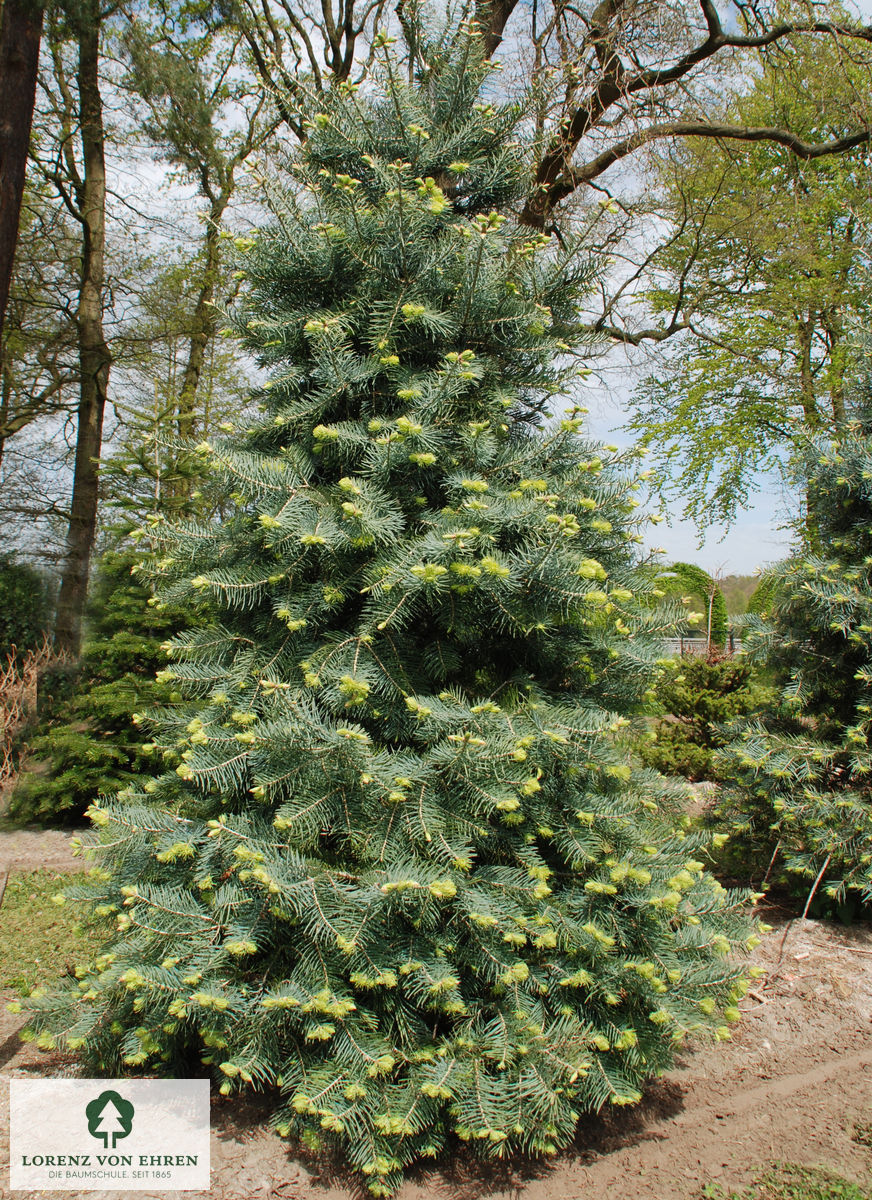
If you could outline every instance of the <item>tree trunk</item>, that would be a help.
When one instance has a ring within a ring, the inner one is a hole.
[[[4,0],[0,22],[0,338],[1,342],[12,279],[12,265],[16,251],[24,185],[36,93],[36,69],[40,60],[40,42],[42,35],[42,6],[33,0]]]
[[[797,318],[797,329],[800,364],[800,392],[804,421],[809,430],[817,430],[820,425],[820,415],[818,409],[812,365],[812,345],[816,316],[815,312],[810,312],[807,319]]]
[[[79,59],[77,76],[81,122],[82,180],[77,190],[83,230],[82,263],[77,320],[81,378],[73,491],[56,627],[57,647],[77,656],[80,649],[91,556],[95,537],[99,491],[99,461],[111,358],[103,330],[103,305],[106,186],[102,105],[99,84],[100,15],[94,0],[87,0],[80,11],[78,34]]]
[[[8,369],[0,357],[0,466],[1,468],[5,451],[7,420],[11,402],[11,382]]]
[[[192,317],[188,355],[180,389],[177,413],[177,431],[180,437],[188,438],[195,435],[195,401],[208,345],[215,333],[216,322],[212,305],[220,266],[219,226],[229,199],[222,193],[211,206],[206,226],[205,243],[205,260],[202,281]]]
[[[35,96],[39,51],[43,20],[43,8],[33,0],[3,0],[0,22],[0,341],[2,336],[17,240]]]
[[[838,429],[844,426],[847,418],[844,383],[846,354],[842,342],[838,316],[834,318],[827,329],[830,345],[830,390],[831,408],[834,425]]]

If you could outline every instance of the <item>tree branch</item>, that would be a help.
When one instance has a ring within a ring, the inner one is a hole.
[[[580,169],[571,169],[571,159],[580,142],[618,101],[678,82],[700,64],[725,49],[763,49],[797,34],[826,34],[872,43],[872,25],[853,25],[838,22],[782,23],[753,36],[725,34],[712,0],[699,0],[706,27],[705,38],[667,67],[643,68],[628,74],[611,44],[615,33],[606,24],[620,7],[619,0],[603,0],[594,13],[586,43],[599,62],[602,74],[585,100],[566,117],[539,164],[533,189],[522,214],[522,223],[543,229],[552,208],[579,186],[596,177],[611,164],[659,136],[709,136],[778,141],[800,157],[810,158],[843,152],[869,140],[868,131],[813,147],[786,131],[777,129],[750,130],[747,134],[726,131],[736,128],[704,122],[674,123],[671,129],[661,125],[651,126],[623,140]]]
[[[481,30],[486,57],[491,57],[502,42],[505,27],[517,4],[517,0],[481,0],[475,6],[475,19]]]
[[[596,178],[615,163],[651,141],[673,137],[697,137],[754,142],[770,142],[784,146],[797,157],[806,160],[843,153],[869,142],[872,137],[872,130],[860,130],[848,136],[821,143],[809,143],[788,130],[775,127],[750,127],[702,122],[668,122],[650,126],[631,135],[604,151],[586,164],[573,170],[567,179],[557,181],[555,191],[559,200],[579,186]]]
[[[615,342],[634,346],[638,346],[645,342],[662,342],[671,337],[676,333],[688,328],[688,323],[673,318],[667,326],[647,328],[636,331],[632,331],[598,321],[583,327],[584,332],[603,335]]]

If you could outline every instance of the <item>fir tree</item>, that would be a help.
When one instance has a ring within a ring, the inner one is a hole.
[[[743,658],[710,657],[686,655],[672,662],[655,687],[655,697],[666,719],[660,719],[639,746],[640,756],[646,764],[668,774],[679,774],[691,780],[721,780],[723,764],[718,761],[717,751],[730,738],[724,727],[737,718],[758,710],[771,699],[772,692],[757,679],[750,663]]]
[[[521,192],[527,162],[517,111],[480,100],[488,71],[471,36],[450,53],[433,52],[412,86],[400,83],[388,49],[379,83],[365,92],[344,86],[322,101],[271,228],[253,241],[246,258],[249,304],[240,320],[249,348],[272,370],[259,423],[201,449],[235,486],[240,511],[221,527],[158,527],[162,595],[173,604],[208,596],[221,612],[221,624],[179,637],[166,673],[190,698],[186,715],[167,714],[160,738],[179,766],[122,800],[93,809],[106,844],[90,896],[120,931],[71,999],[37,1000],[34,1021],[43,1043],[79,1047],[97,1070],[178,1064],[199,1053],[229,1094],[250,1087],[280,1088],[279,1132],[337,1142],[377,1196],[391,1193],[408,1163],[437,1153],[455,1134],[490,1155],[553,1153],[571,1139],[580,1111],[639,1100],[642,1082],[667,1065],[683,1035],[709,1027],[724,1038],[743,984],[729,950],[750,934],[742,895],[728,895],[702,868],[703,840],[672,823],[669,787],[652,772],[631,772],[613,738],[648,686],[663,630],[635,567],[634,483],[618,459],[582,439],[578,411],[548,424],[541,416],[577,376],[576,308],[590,272],[574,251],[505,219]]]
[[[48,822],[81,820],[86,808],[101,795],[115,792],[152,766],[150,735],[133,721],[137,710],[170,702],[174,694],[171,683],[155,683],[155,670],[165,664],[164,640],[192,622],[192,611],[170,606],[155,607],[148,586],[131,574],[137,560],[133,553],[115,551],[103,555],[89,605],[90,615],[82,658],[74,670],[66,666],[41,676],[36,726],[25,731],[24,768],[11,797],[10,812],[18,819]]]
[[[750,616],[742,639],[750,654],[771,672],[781,694],[773,712],[759,711],[724,752],[724,770],[740,783],[724,813],[735,824],[736,831],[764,853],[779,852],[787,869],[824,888],[828,895],[842,901],[850,891],[860,898],[872,896],[872,755],[869,744],[872,719],[872,410],[867,402],[836,440],[815,443],[807,454],[807,546],[766,574],[760,592],[766,617]]]

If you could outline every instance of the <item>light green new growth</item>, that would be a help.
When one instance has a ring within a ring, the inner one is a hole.
[[[683,331],[663,344],[656,371],[636,389],[632,427],[651,446],[664,490],[699,527],[732,522],[753,497],[764,475],[791,481],[805,439],[817,431],[834,430],[844,418],[846,386],[856,365],[856,329],[865,319],[868,302],[867,247],[858,230],[869,222],[870,209],[868,150],[864,146],[846,154],[801,161],[783,146],[759,142],[736,151],[736,144],[701,137],[663,154],[658,173],[673,231],[657,257],[658,278],[647,294],[651,305]],[[846,59],[835,43],[798,43],[790,63],[766,59],[759,73],[748,74],[748,92],[730,102],[723,119],[745,127],[766,125],[775,113],[795,133],[812,139],[823,126],[842,133],[855,125],[852,95],[868,90],[867,66]]]

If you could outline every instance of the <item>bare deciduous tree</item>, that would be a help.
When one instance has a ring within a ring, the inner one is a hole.
[[[104,299],[106,236],[106,193],[105,137],[100,72],[101,37],[106,16],[98,0],[72,0],[66,12],[50,14],[55,112],[60,132],[57,157],[43,168],[81,231],[81,255],[76,316],[79,368],[79,386],[74,475],[55,633],[59,649],[78,654],[99,499],[99,464],[111,358],[104,332]],[[71,72],[64,47],[70,40],[75,61]]]
[[[318,6],[310,6],[289,0],[227,0],[224,7],[225,19],[239,30],[247,45],[260,78],[272,97],[282,119],[299,138],[304,138],[304,129],[296,105],[302,93],[308,89],[320,91],[332,80],[348,80],[362,63],[369,60],[371,35],[385,15],[388,0],[322,0]],[[403,21],[403,5],[401,0],[396,9]]]
[[[691,137],[776,142],[804,160],[842,152],[869,141],[872,131],[865,107],[858,108],[854,127],[821,139],[805,140],[773,115],[771,123],[750,126],[724,122],[721,87],[725,70],[749,70],[762,54],[791,54],[798,38],[834,38],[852,56],[852,45],[872,45],[872,26],[847,19],[832,19],[832,10],[809,0],[804,18],[782,19],[779,6],[733,0],[726,20],[711,0],[677,0],[668,4],[653,0],[603,0],[590,10],[558,0],[537,32],[538,5],[532,6],[532,25],[526,30],[511,30],[516,43],[531,38],[540,45],[539,70],[554,73],[556,102],[522,220],[535,227],[546,227],[556,206],[579,188],[599,180],[608,169],[653,141]],[[489,52],[495,52],[517,7],[516,0],[480,4],[477,13]]]

